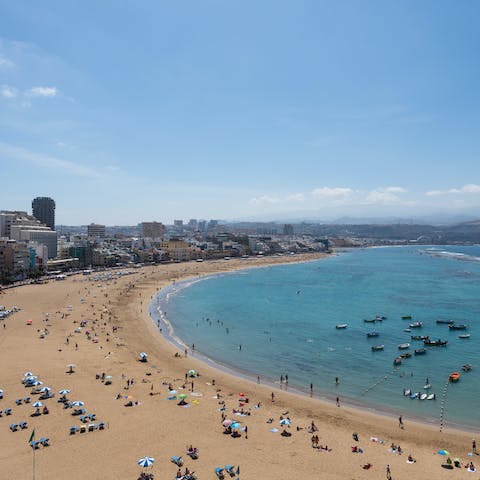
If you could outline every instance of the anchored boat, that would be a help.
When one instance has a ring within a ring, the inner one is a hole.
[[[384,345],[382,344],[380,345],[376,345],[371,347],[371,350],[374,351],[379,351],[384,350]]]
[[[460,377],[460,373],[458,372],[454,372],[450,374],[449,379],[450,382],[458,382],[458,381]]]

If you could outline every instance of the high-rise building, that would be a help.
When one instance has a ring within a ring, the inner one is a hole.
[[[165,226],[160,222],[153,221],[155,222],[141,222],[141,236],[145,238],[145,237],[150,238],[162,238],[165,233]]]
[[[32,213],[35,218],[53,230],[55,230],[55,202],[52,198],[46,197],[36,197],[32,202]]]
[[[105,225],[91,223],[91,224],[87,226],[87,233],[88,237],[99,238],[105,238],[106,234],[106,229]]]

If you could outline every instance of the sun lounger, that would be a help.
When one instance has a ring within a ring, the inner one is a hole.
[[[41,437],[39,441],[43,447],[45,447],[50,446],[49,441],[50,439],[45,437]]]
[[[72,412],[72,416],[74,416],[85,415],[86,411],[83,407],[82,409],[76,409]]]
[[[94,423],[90,423],[88,426],[88,430],[89,432],[94,431],[97,427],[98,426]]]
[[[94,413],[92,413],[88,415],[91,421],[95,421],[96,419],[96,414]]]
[[[70,428],[70,435],[76,434],[79,430],[79,427],[73,426],[71,427]]]
[[[232,477],[236,476],[235,475],[235,467],[231,465],[225,465],[225,471]]]
[[[30,443],[30,444],[33,450],[34,449],[38,449],[40,445],[40,442],[38,441],[33,441],[31,442]]]
[[[105,423],[104,422],[100,422],[98,425],[98,429],[100,430],[104,430],[105,426]]]
[[[223,480],[225,478],[224,475],[224,469],[220,467],[216,467],[218,468],[215,468],[215,473],[218,478],[218,479]]]
[[[12,424],[14,423],[10,424],[10,429],[12,432],[16,432],[17,431],[19,426],[16,424]]]
[[[86,433],[87,430],[85,425],[81,425],[79,429],[80,433]]]
[[[30,403],[31,400],[30,397],[26,397],[23,399],[24,403],[28,403],[26,404]]]
[[[22,429],[26,429],[28,426],[27,422],[23,421],[24,422],[21,422],[17,425]]]
[[[172,456],[171,458],[171,462],[172,462],[178,466],[181,467],[183,464],[184,463],[182,457],[180,456]]]
[[[24,399],[19,398],[21,399],[16,399],[15,401],[16,405],[21,405],[23,400]]]
[[[11,415],[12,411],[12,409],[10,408],[8,408],[4,410],[5,415]]]

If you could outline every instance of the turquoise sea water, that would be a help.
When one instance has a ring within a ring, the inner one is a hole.
[[[279,381],[281,375],[288,374],[289,386],[308,393],[312,382],[314,394],[386,411],[413,415],[439,425],[443,422],[480,427],[480,373],[479,350],[480,328],[480,246],[457,247],[408,247],[349,250],[319,261],[254,269],[178,284],[163,290],[151,305],[151,313],[156,323],[161,316],[173,329],[174,335],[210,359],[266,381]],[[393,361],[399,354],[423,347],[423,342],[411,340],[411,335],[425,335],[448,340],[448,347],[427,347],[426,355],[413,355],[394,368]],[[435,401],[411,399],[402,395],[405,388],[423,393],[436,393]],[[437,324],[436,319],[449,319],[469,325],[467,332],[449,330],[448,325]],[[450,372],[460,371],[463,364],[473,364],[473,370],[462,374],[458,383],[447,385]],[[387,320],[367,324],[362,320],[385,314]],[[423,327],[404,332],[414,320],[423,322]],[[384,351],[372,352],[371,345],[384,344]],[[411,343],[409,350],[399,351],[398,345],[405,342]],[[367,339],[366,332],[377,331],[380,337]],[[463,340],[457,337],[463,333],[471,333],[471,339]],[[427,378],[432,387],[428,392],[423,388]],[[347,323],[348,328],[339,330],[334,326]],[[401,320],[403,315],[412,315],[413,320]]]

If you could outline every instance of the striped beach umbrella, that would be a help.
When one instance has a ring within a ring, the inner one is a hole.
[[[45,393],[51,391],[51,388],[47,386],[43,387],[40,390],[40,392],[44,392]]]
[[[61,395],[65,395],[70,393],[71,391],[68,389],[61,389],[63,390],[59,390],[59,394]]]
[[[31,405],[35,408],[38,408],[43,406],[43,402],[39,401],[35,402]]]
[[[144,468],[146,468],[152,466],[154,462],[154,459],[155,458],[146,456],[147,457],[144,457],[139,460],[138,460],[137,464]]]
[[[24,375],[24,377],[30,377],[35,375],[31,372],[25,372]]]
[[[70,405],[78,407],[80,407],[84,406],[84,402],[82,401],[74,401],[73,403],[72,401]]]

